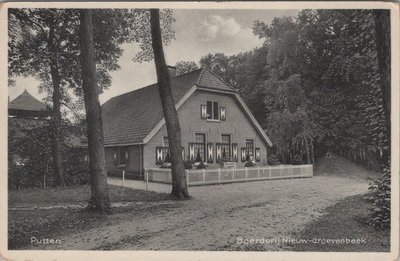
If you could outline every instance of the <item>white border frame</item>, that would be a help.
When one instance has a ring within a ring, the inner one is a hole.
[[[42,2],[35,3],[31,2],[23,3],[12,2],[0,4],[0,30],[3,36],[0,40],[0,83],[1,88],[0,117],[1,128],[0,145],[3,159],[0,170],[2,191],[7,191],[7,167],[6,155],[7,151],[7,98],[4,94],[8,85],[7,80],[7,37],[3,37],[7,31],[7,8],[13,7],[52,8],[137,8],[208,9],[305,9],[349,9],[353,8],[368,9],[391,9],[391,78],[392,90],[391,95],[392,103],[392,149],[391,153],[392,161],[392,214],[391,253],[373,253],[369,252],[357,253],[347,253],[337,252],[331,253],[311,252],[210,252],[206,251],[200,252],[178,251],[113,251],[49,251],[7,250],[7,218],[8,212],[7,193],[2,194],[0,208],[1,221],[0,248],[0,258],[16,260],[67,260],[76,259],[93,260],[127,259],[144,260],[181,260],[208,260],[212,259],[247,260],[265,260],[266,256],[270,260],[302,259],[313,260],[349,259],[354,260],[395,260],[398,256],[399,244],[399,202],[398,198],[399,194],[399,115],[398,111],[399,103],[399,4],[388,2],[218,2],[139,2],[135,3],[125,2],[87,2],[60,2],[56,3]]]

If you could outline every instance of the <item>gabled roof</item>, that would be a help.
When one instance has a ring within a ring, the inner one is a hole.
[[[141,144],[148,140],[150,135],[164,124],[163,119],[163,114],[160,97],[157,83],[116,97],[111,99],[102,105],[102,114],[104,138],[104,142],[105,146],[121,146],[126,145]],[[220,78],[207,69],[202,68],[197,70],[171,78],[171,89],[176,106],[180,106],[185,99],[189,97],[195,88],[206,90],[219,91],[231,93],[236,97],[238,96],[237,92]],[[270,142],[261,128],[242,101],[238,100],[245,108],[246,112],[254,125],[257,129],[261,129],[261,134],[269,144]]]
[[[26,89],[25,88],[24,92],[17,97],[8,104],[8,109],[14,110],[35,111],[43,111],[47,109],[47,106],[43,103],[38,100],[28,93]]]
[[[156,126],[159,121],[163,119],[163,115],[160,97],[157,83],[113,98],[102,105],[102,115],[104,138],[105,145],[116,145],[141,143],[146,135]],[[171,88],[175,103],[181,99],[198,80],[202,71],[201,69],[178,76],[171,79]]]

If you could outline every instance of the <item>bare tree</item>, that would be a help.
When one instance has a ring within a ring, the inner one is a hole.
[[[91,185],[91,199],[88,206],[89,209],[95,209],[109,214],[111,210],[107,182],[107,176],[105,160],[102,122],[99,98],[99,90],[97,81],[93,31],[92,14],[92,10],[88,9],[80,10],[80,26],[81,70],[83,85],[83,89],[87,122],[87,131],[89,155],[89,162]]]
[[[172,95],[170,83],[170,78],[165,60],[162,43],[162,39],[160,25],[160,18],[159,9],[151,9],[150,14],[152,45],[154,55],[154,59],[157,75],[158,86],[168,135],[171,160],[172,178],[173,185],[171,194],[179,199],[184,199],[189,197],[185,175],[185,171],[182,156],[182,147],[180,126],[174,100]]]

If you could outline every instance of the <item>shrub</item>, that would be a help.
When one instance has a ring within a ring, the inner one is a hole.
[[[160,166],[160,168],[169,169],[171,168],[171,165],[165,162],[163,162]]]
[[[206,169],[206,165],[202,162],[204,161],[200,161],[199,166],[198,164],[197,169]]]
[[[64,153],[65,161],[64,165],[64,169],[65,181],[68,186],[82,185],[89,184],[90,182],[89,165],[85,158],[87,154],[87,149],[81,148],[70,148],[67,153]]]
[[[192,162],[188,160],[184,162],[184,168],[187,169],[192,169],[193,167],[192,163],[190,163]]]
[[[13,166],[8,170],[9,188],[11,190],[15,190],[31,188],[39,188],[43,186],[44,174],[45,172],[40,169],[34,169],[33,170],[34,166],[28,162],[23,166]],[[47,185],[52,185],[52,182],[46,178]]]
[[[23,135],[9,137],[9,161],[10,165],[9,170],[9,189],[34,188],[38,188],[43,187],[45,181],[47,187],[56,185],[56,178],[54,174],[52,160],[51,144],[52,128],[50,122],[40,122],[34,128],[28,129],[18,129]],[[63,123],[62,127],[63,135],[62,145],[63,149],[64,169],[64,177],[66,185],[81,185],[89,183],[89,171],[88,162],[84,159],[87,154],[87,150],[79,147],[71,141],[82,137],[79,128],[70,124]],[[17,157],[22,159],[23,164],[18,166],[13,162],[11,157]]]
[[[295,165],[299,165],[304,164],[303,160],[301,155],[297,154],[296,154],[293,159],[293,164]]]
[[[391,201],[391,184],[390,163],[389,166],[385,166],[383,169],[383,173],[382,177],[375,181],[370,184],[369,191],[370,192],[366,199],[372,202],[372,206],[369,210],[369,224],[377,228],[389,228],[391,219],[390,217],[391,213],[391,207],[390,209]]]
[[[248,161],[245,163],[245,167],[254,167],[254,165],[252,161],[250,161],[252,160]]]
[[[250,156],[248,155],[247,154],[246,159],[245,167],[254,167],[254,165],[252,161],[251,160]]]
[[[267,161],[268,165],[273,166],[280,165],[281,163],[278,157],[274,154],[270,155],[270,156]]]
[[[8,139],[9,149],[9,171],[10,189],[31,188],[40,188],[44,179],[44,175],[47,174],[46,179],[52,173],[51,154],[51,135],[49,122],[43,121],[39,121],[34,123],[30,122],[32,126],[25,128],[15,124],[15,134],[17,131],[21,134],[15,136],[9,135]]]

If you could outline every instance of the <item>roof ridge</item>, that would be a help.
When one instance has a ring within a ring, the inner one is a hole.
[[[203,68],[212,74],[214,76],[220,80],[231,89],[236,92],[238,91],[234,88],[223,79],[221,79],[223,78],[217,75],[209,69],[207,68]],[[204,74],[200,75],[203,76],[203,75]]]
[[[132,93],[138,91],[151,87],[154,85],[158,84],[156,83],[152,83],[154,84],[147,85],[143,87],[141,87],[137,89],[129,91],[125,93],[120,94],[116,96],[112,97],[101,105],[102,106],[112,100],[116,98],[120,98],[121,97]]]
[[[189,74],[189,73],[193,73],[197,71],[201,70],[204,68],[200,68],[187,72],[177,75],[172,78],[174,78]]]

